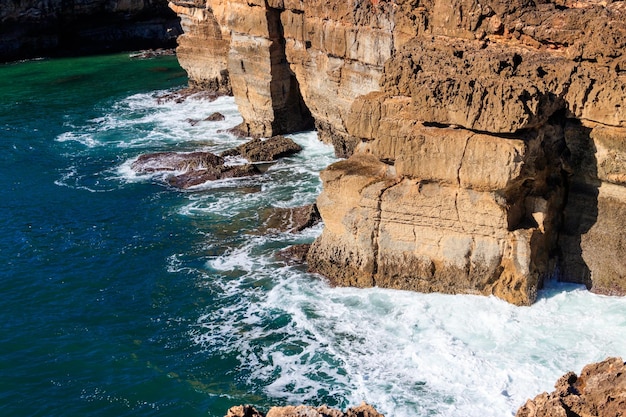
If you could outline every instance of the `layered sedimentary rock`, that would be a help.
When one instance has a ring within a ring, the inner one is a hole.
[[[76,0],[72,1],[56,0],[9,0],[0,2],[0,62],[41,56],[134,50],[148,48],[173,47],[181,31],[178,17],[167,7],[167,0]]]
[[[598,293],[626,294],[626,153],[626,2],[620,1],[378,0],[351,1],[239,0],[199,0],[194,3],[172,3],[190,29],[180,42],[181,61],[197,84],[232,90],[245,120],[242,128],[247,134],[265,136],[301,128],[312,117],[322,139],[334,143],[338,156],[349,157],[323,171],[324,190],[317,203],[326,227],[309,252],[309,266],[338,285],[377,286],[452,293],[493,294],[515,304],[532,304],[545,277],[557,275],[562,280],[583,283]]]
[[[560,378],[555,385],[555,391],[549,394],[544,392],[533,399],[526,402],[517,412],[516,417],[550,417],[573,416],[586,416],[609,417],[622,416],[626,411],[626,365],[621,358],[609,358],[601,362],[585,366],[579,376],[572,372],[567,373]]]

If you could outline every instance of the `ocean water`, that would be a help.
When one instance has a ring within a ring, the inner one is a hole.
[[[387,416],[510,417],[529,398],[552,387],[558,376],[609,356],[626,356],[626,299],[592,295],[579,286],[550,283],[533,307],[516,307],[491,297],[421,294],[381,289],[332,288],[300,267],[285,265],[274,253],[294,243],[312,242],[322,226],[296,233],[259,234],[265,208],[297,206],[313,202],[321,187],[317,173],[334,160],[332,149],[318,142],[313,131],[290,136],[305,148],[299,155],[282,160],[262,176],[209,183],[184,192],[169,188],[159,176],[135,176],[128,167],[141,153],[157,151],[225,150],[243,141],[221,131],[242,121],[231,97],[210,102],[191,98],[183,103],[158,103],[156,96],[186,84],[186,78],[173,57],[134,61],[124,55],[35,61],[0,66],[0,347],[0,415],[15,416],[224,416],[228,407],[248,402],[263,410],[273,404],[329,404],[343,409],[367,400]],[[187,119],[203,119],[215,111],[225,114],[225,121],[191,124]]]

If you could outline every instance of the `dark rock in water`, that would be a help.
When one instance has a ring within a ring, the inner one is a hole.
[[[241,156],[247,159],[251,162],[273,161],[281,157],[289,156],[302,150],[302,148],[291,139],[281,136],[275,136],[266,140],[258,139],[254,139],[239,146],[233,149],[223,152],[220,156]]]
[[[248,165],[234,166],[222,165],[206,169],[193,170],[168,178],[168,184],[177,188],[185,189],[211,181],[222,179],[245,177],[259,174],[259,172],[253,165],[247,164]]]
[[[614,417],[626,415],[626,365],[621,358],[609,358],[601,362],[585,366],[579,377],[573,372],[567,373],[559,379],[555,385],[555,391],[549,394],[545,392],[539,395],[532,400],[528,400],[517,412],[516,417],[556,417],[579,416]]]
[[[221,172],[218,167],[213,169],[203,170],[194,170],[178,175],[170,177],[167,181],[169,185],[178,188],[185,189],[210,181],[221,179]]]
[[[162,104],[169,102],[181,103],[189,99],[195,99],[200,100],[213,101],[223,95],[223,94],[216,92],[208,91],[193,87],[189,87],[166,93],[156,97],[157,103]]]
[[[130,58],[137,59],[149,59],[161,56],[175,56],[175,48],[158,48],[156,49],[151,49],[143,50],[129,54]]]
[[[281,232],[297,232],[313,226],[322,220],[315,204],[303,206],[292,208],[271,208],[267,209],[262,213],[263,225],[261,229],[264,232],[274,231]]]
[[[206,118],[205,117],[204,121],[221,121],[225,120],[225,116],[222,114],[218,112],[214,112]]]
[[[225,119],[225,116],[218,112],[216,112],[202,120],[190,118],[184,119],[193,126],[197,125],[199,122],[204,121],[221,121]]]
[[[177,171],[206,170],[221,166],[225,163],[223,158],[209,152],[193,152],[189,153],[167,152],[157,152],[159,153],[145,154],[140,156],[131,166],[134,171],[140,174],[151,173],[163,171]]]
[[[263,414],[256,410],[253,406],[249,405],[242,405],[236,406],[230,408],[227,413],[226,417],[263,417]]]
[[[261,173],[255,165],[249,164],[244,165],[230,166],[225,166],[226,170],[222,172],[221,179],[231,178],[236,178],[249,176],[256,175]]]
[[[325,406],[315,407],[301,405],[299,406],[273,407],[264,415],[253,407],[249,405],[232,407],[227,413],[226,417],[384,417],[384,415],[380,414],[370,405],[363,403],[360,406],[349,409],[345,412]]]
[[[277,252],[276,257],[284,261],[289,265],[301,265],[305,264],[307,255],[309,251],[311,244],[300,244],[296,245],[293,245],[286,248]]]
[[[160,172],[182,172],[167,179],[168,184],[175,187],[184,189],[210,181],[221,179],[242,177],[260,174],[256,166],[251,164],[241,165],[225,165],[223,158],[209,152],[194,152],[188,153],[166,152],[141,155],[131,166],[134,171],[141,174]]]
[[[185,189],[213,180],[251,176],[265,172],[270,166],[266,163],[238,165],[226,165],[224,157],[208,152],[193,152],[189,153],[171,152],[158,152],[150,154],[141,155],[130,167],[139,174],[162,172],[178,172],[180,173],[167,179],[168,184],[175,187]],[[260,158],[268,158],[270,162],[277,158],[302,149],[290,139],[279,137],[263,141],[257,140],[242,145],[234,150],[224,152],[223,156],[237,155],[244,153],[246,157],[252,155],[248,159],[256,161]],[[285,213],[275,214],[273,222],[277,224],[281,222],[288,224],[287,228],[296,231],[313,224],[319,220],[319,214],[316,209],[312,212],[308,209],[287,209]],[[199,120],[187,119],[190,123],[195,124]]]

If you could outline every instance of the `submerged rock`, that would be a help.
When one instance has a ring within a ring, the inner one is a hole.
[[[298,406],[272,407],[265,415],[249,405],[239,406],[233,407],[227,411],[226,417],[384,417],[384,415],[380,414],[370,404],[362,403],[360,406],[349,409],[345,412],[325,406],[315,407],[302,405]]]
[[[616,417],[626,415],[626,363],[620,358],[609,358],[601,362],[585,366],[579,377],[573,372],[567,373],[560,378],[555,385],[555,391],[549,394],[544,392],[533,399],[526,402],[518,411],[516,417],[523,417]]]

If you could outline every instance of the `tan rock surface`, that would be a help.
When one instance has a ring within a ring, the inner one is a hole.
[[[565,417],[569,416],[592,417],[617,417],[626,415],[626,365],[621,358],[609,358],[601,362],[585,366],[579,377],[573,372],[567,373],[558,380],[552,393],[543,393],[528,401],[518,411],[516,417]]]
[[[323,171],[324,190],[317,201],[326,228],[308,253],[309,266],[338,285],[380,286],[427,291],[492,294],[516,304],[531,304],[545,277],[557,275],[560,279],[583,283],[597,292],[625,295],[626,164],[626,1],[437,0],[397,1],[198,0],[192,3],[174,2],[197,21],[188,38],[181,38],[181,52],[205,41],[185,43],[194,36],[221,43],[209,53],[183,54],[182,61],[195,60],[213,80],[226,70],[245,123],[240,127],[246,134],[266,136],[302,127],[313,116],[320,138],[334,144],[338,156],[349,157]]]

